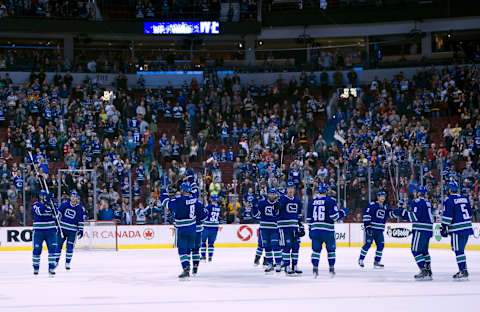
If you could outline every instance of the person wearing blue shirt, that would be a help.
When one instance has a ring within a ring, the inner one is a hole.
[[[364,267],[364,259],[374,240],[377,247],[374,263],[374,268],[382,268],[385,266],[380,263],[383,253],[384,245],[384,236],[385,224],[388,217],[392,218],[396,217],[395,213],[390,209],[389,205],[385,203],[386,197],[386,193],[380,190],[377,194],[377,201],[369,204],[365,209],[363,216],[365,239],[365,243],[361,249],[360,256],[358,262],[360,267]]]
[[[299,233],[300,235],[299,228],[301,227],[302,215],[302,204],[299,198],[295,196],[295,191],[296,185],[292,182],[288,182],[286,186],[287,188],[287,194],[280,197],[279,200],[279,215],[277,224],[278,224],[280,239],[280,247],[281,245],[283,250],[282,252],[283,266],[287,275],[291,276],[295,274],[301,274],[301,271],[297,268],[298,258],[298,252],[295,252],[298,241]],[[292,263],[293,268],[289,266]]]
[[[430,202],[424,198],[428,190],[423,186],[421,185],[416,188],[415,199],[412,201],[408,210],[401,207],[395,208],[395,214],[402,217],[405,221],[412,222],[412,239],[411,250],[415,260],[421,272],[413,277],[417,280],[432,280],[431,263],[431,258],[429,254],[429,242],[433,232],[433,223],[432,208]]]
[[[171,199],[165,194],[162,195],[161,201],[163,206],[173,213],[174,218],[175,234],[176,241],[175,244],[178,248],[178,251],[183,271],[178,277],[182,280],[188,278],[190,275],[190,262],[192,250],[195,248],[196,228],[196,206],[197,198],[190,195],[191,189],[189,183],[184,182],[180,186],[181,195]]]
[[[39,194],[39,200],[32,205],[33,217],[33,251],[32,258],[34,273],[34,275],[38,275],[39,271],[41,255],[44,241],[46,243],[48,251],[48,266],[49,276],[52,277],[55,275],[55,257],[57,250],[57,232],[58,228],[56,222],[52,209],[56,208],[47,206],[47,199],[48,195],[46,191],[41,190]]]
[[[441,235],[444,237],[451,236],[451,246],[456,255],[456,259],[459,270],[453,277],[454,280],[467,280],[469,275],[467,268],[465,252],[464,252],[470,235],[473,235],[471,219],[473,212],[470,202],[467,196],[458,194],[459,188],[459,184],[453,181],[446,185],[448,196],[443,203],[443,209],[441,225]]]
[[[142,162],[140,163],[139,163],[137,168],[136,169],[136,180],[139,186],[143,186],[145,179],[145,170]]]
[[[263,248],[265,249],[265,257],[267,266],[265,270],[266,274],[273,272],[274,268],[273,259],[275,255],[276,272],[281,272],[281,261],[282,259],[279,248],[279,237],[277,225],[277,221],[279,212],[279,205],[275,198],[277,193],[274,188],[270,188],[268,191],[267,199],[260,201],[258,206],[254,207],[252,211],[253,216],[260,219],[260,226],[259,235],[261,239]]]
[[[312,240],[312,254],[311,259],[313,267],[313,274],[316,279],[318,275],[318,266],[320,258],[320,254],[324,243],[328,254],[329,272],[331,276],[335,276],[334,264],[335,266],[336,256],[335,252],[336,248],[335,231],[335,222],[339,221],[348,214],[348,208],[345,207],[339,210],[335,199],[327,195],[328,187],[325,183],[318,186],[318,195],[309,202],[307,209],[307,216],[306,221],[309,226],[309,235]]]
[[[221,207],[217,204],[219,199],[217,195],[210,195],[211,202],[206,208],[206,217],[203,223],[204,228],[202,234],[202,241],[201,254],[202,260],[206,260],[206,255],[208,250],[208,261],[211,262],[213,257],[214,251],[214,244],[216,240],[218,232],[219,224],[219,220],[221,212]]]
[[[56,257],[56,266],[58,265],[61,254],[62,248],[66,240],[66,270],[70,270],[70,267],[74,246],[78,235],[79,240],[83,237],[84,225],[86,214],[80,202],[79,194],[75,191],[72,191],[70,195],[70,200],[61,204],[58,210],[61,229],[63,233],[63,237],[58,235],[57,239],[58,243]]]

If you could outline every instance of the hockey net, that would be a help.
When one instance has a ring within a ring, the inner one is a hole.
[[[84,233],[83,237],[76,242],[76,249],[87,250],[109,250],[118,251],[117,225],[115,221],[101,221],[90,220],[86,221],[85,220]]]

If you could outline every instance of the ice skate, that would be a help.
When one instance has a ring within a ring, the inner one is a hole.
[[[453,279],[457,281],[459,281],[468,280],[468,276],[469,276],[467,269],[465,269],[458,272],[454,275],[453,274]]]
[[[432,277],[431,264],[429,263],[425,263],[424,268],[426,269],[429,276]]]
[[[374,268],[377,269],[383,269],[384,267],[385,266],[381,263],[377,261],[375,261],[374,264]]]
[[[193,267],[192,272],[192,276],[196,276],[198,272],[198,264],[194,264]]]
[[[295,272],[293,270],[290,266],[286,266],[285,268],[285,272],[287,276],[295,276]]]
[[[55,271],[53,270],[49,270],[49,277],[52,278],[55,276]]]
[[[201,258],[201,262],[202,261],[206,263],[207,261],[207,260],[206,256],[202,256]]]
[[[212,262],[212,257],[209,257],[208,260],[208,262]]]
[[[70,263],[66,263],[65,266],[65,267],[67,271],[71,269],[71,267]]]
[[[268,274],[273,274],[274,268],[272,264],[268,264],[265,270],[265,273]]]
[[[33,274],[36,275],[38,275],[39,271],[38,269],[34,269],[34,270]]]
[[[315,279],[318,277],[318,267],[313,267],[313,275]]]
[[[297,274],[299,275],[303,273],[303,271],[299,269],[297,265],[295,265],[293,266],[292,264],[292,268],[296,275]]]
[[[364,260],[363,259],[359,259],[358,262],[359,266],[363,268],[364,266]]]
[[[282,269],[281,265],[279,264],[278,263],[275,267],[275,271],[276,273],[280,273]]]
[[[258,266],[260,263],[260,256],[256,255],[255,258],[254,262],[254,266]]]
[[[329,273],[331,278],[332,278],[334,277],[336,273],[335,274],[335,270],[333,266],[329,267]]]
[[[423,268],[419,273],[414,276],[415,280],[419,281],[426,280],[432,280],[432,278],[427,269],[425,268]]]
[[[183,271],[178,277],[180,280],[185,280],[189,278],[190,276],[190,269],[189,267],[185,267]]]

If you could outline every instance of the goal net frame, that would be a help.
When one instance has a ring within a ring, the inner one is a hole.
[[[103,221],[99,220],[86,220],[84,228],[84,234],[81,239],[77,239],[75,248],[81,250],[109,250],[118,251],[118,226],[116,220],[107,220]]]

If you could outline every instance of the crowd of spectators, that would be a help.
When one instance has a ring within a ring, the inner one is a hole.
[[[0,78],[0,125],[4,134],[0,139],[0,186],[1,208],[0,218],[2,225],[22,225],[24,211],[27,223],[31,222],[30,202],[36,198],[40,185],[27,153],[32,150],[34,161],[46,178],[52,190],[61,187],[63,197],[75,189],[79,191],[90,218],[96,217],[103,220],[114,219],[124,224],[139,223],[162,223],[171,221],[158,200],[165,188],[187,174],[192,166],[204,195],[219,194],[224,222],[252,222],[250,211],[252,205],[269,187],[284,188],[286,180],[293,181],[297,187],[297,193],[304,201],[314,195],[316,186],[320,181],[329,184],[331,193],[353,210],[348,220],[360,222],[363,208],[379,189],[388,191],[390,203],[395,204],[391,176],[401,199],[411,198],[413,188],[420,183],[427,185],[433,206],[439,208],[442,182],[455,178],[461,185],[462,191],[470,195],[477,212],[479,207],[480,132],[479,73],[476,64],[467,67],[422,68],[409,80],[401,72],[390,79],[381,81],[377,79],[346,96],[339,96],[335,88],[355,82],[357,78],[353,71],[346,75],[339,71],[330,76],[325,70],[319,74],[303,72],[299,77],[283,77],[281,73],[274,83],[243,81],[236,73],[222,77],[206,72],[203,83],[193,80],[176,89],[170,84],[153,89],[145,88],[140,78],[137,91],[127,91],[125,75],[119,74],[114,100],[104,101],[101,86],[88,79],[75,86],[71,74],[56,74],[50,82],[43,71],[33,72],[23,85],[13,85],[7,73]],[[442,132],[433,124],[448,117],[452,123]],[[59,180],[55,172],[58,167],[72,171],[63,172]],[[335,141],[330,135],[322,136],[329,129],[335,132]],[[93,169],[95,177],[88,173],[77,169]],[[98,192],[94,195],[94,179]],[[173,130],[166,133],[164,125]]]
[[[0,2],[0,18],[9,16],[16,17],[21,17],[30,16],[52,18],[81,18],[86,19],[93,15],[92,7],[85,1],[60,0],[4,0]]]
[[[231,22],[234,21],[256,21],[257,9],[257,0],[223,1],[228,4],[228,9],[223,14],[226,16],[221,16],[221,0],[198,0],[194,1],[170,0],[137,0],[135,7],[135,17],[138,19],[150,19],[154,18],[175,19],[183,19],[201,18],[214,21],[223,20]],[[238,2],[238,6],[233,4]]]

